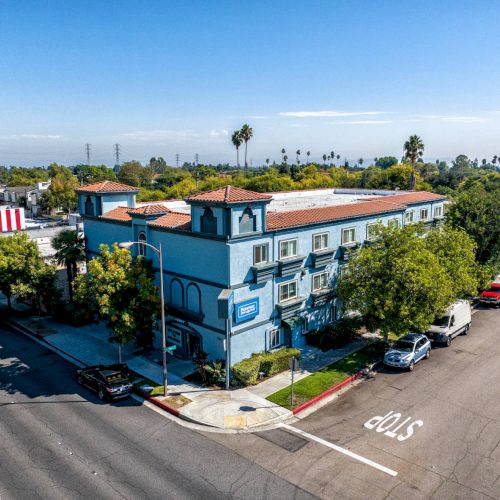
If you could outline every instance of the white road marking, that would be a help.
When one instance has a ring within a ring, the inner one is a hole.
[[[312,441],[314,441],[325,446],[348,456],[363,463],[394,477],[395,477],[399,474],[395,471],[366,458],[351,451],[334,444],[316,436],[308,433],[300,429],[294,427],[287,424],[282,423],[278,426],[286,429],[290,431],[298,434]]]

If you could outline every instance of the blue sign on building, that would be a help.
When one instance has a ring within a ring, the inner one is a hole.
[[[259,314],[259,298],[257,297],[235,304],[235,322],[238,323],[248,320],[252,319]]]

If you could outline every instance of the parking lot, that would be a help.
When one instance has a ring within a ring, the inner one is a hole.
[[[353,388],[329,405],[293,425],[294,429],[284,428],[237,439],[225,436],[216,438],[246,457],[250,457],[276,474],[321,497],[330,498],[500,498],[500,310],[479,309],[473,316],[470,335],[456,337],[449,348],[439,347],[433,348],[430,359],[417,364],[413,373],[401,372],[395,369],[381,368],[376,376]],[[376,464],[371,465],[329,447],[328,442]]]

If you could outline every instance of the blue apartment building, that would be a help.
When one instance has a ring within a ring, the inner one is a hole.
[[[269,194],[257,193],[230,186],[189,196],[185,200],[136,204],[136,188],[110,181],[103,181],[77,189],[80,213],[84,220],[88,259],[99,254],[99,245],[141,240],[157,247],[161,244],[163,253],[164,291],[167,307],[167,340],[169,345],[176,344],[176,356],[190,358],[199,349],[206,351],[211,359],[226,358],[227,343],[231,365],[256,352],[267,351],[286,346],[302,347],[305,343],[305,332],[324,326],[340,317],[342,308],[335,295],[335,284],[356,248],[373,238],[376,225],[401,225],[422,222],[429,225],[437,224],[443,219],[445,197],[426,192],[329,189]],[[144,246],[134,245],[131,250],[152,260],[155,270],[159,269],[157,256]]]

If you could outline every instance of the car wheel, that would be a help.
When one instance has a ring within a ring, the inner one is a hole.
[[[429,348],[426,352],[425,357],[427,359],[429,359],[430,355],[430,350]]]
[[[414,361],[412,360],[409,365],[408,367],[408,371],[412,372],[414,369]]]
[[[102,388],[103,387],[99,388],[98,395],[99,399],[103,401],[105,400],[106,396]]]
[[[470,329],[469,325],[467,325],[464,330],[463,335],[468,335],[469,333],[469,327]]]
[[[451,337],[447,337],[447,340],[445,342],[446,347],[449,347],[451,344]]]

